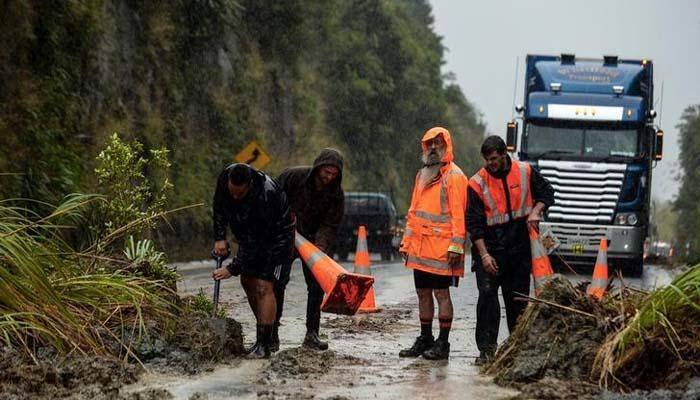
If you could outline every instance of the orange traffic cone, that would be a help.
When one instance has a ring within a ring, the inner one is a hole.
[[[358,234],[356,251],[355,256],[355,264],[354,273],[360,275],[371,276],[371,266],[367,243],[367,237],[365,225],[360,225],[358,228]],[[374,289],[372,286],[360,306],[357,312],[366,313],[377,312],[381,310],[375,307],[375,294]]]
[[[531,247],[532,269],[531,269],[534,280],[535,295],[539,296],[543,286],[550,278],[553,274],[553,270],[546,251],[539,239],[538,233],[534,228],[530,227],[528,228]]]
[[[308,266],[326,295],[320,309],[325,312],[351,315],[355,314],[374,281],[373,277],[349,273],[305,238],[297,232],[295,239],[295,246],[301,257]]]
[[[599,250],[596,261],[593,273],[592,281],[587,290],[587,294],[600,300],[604,295],[607,288],[608,280],[607,244],[607,238],[603,237],[600,242]]]

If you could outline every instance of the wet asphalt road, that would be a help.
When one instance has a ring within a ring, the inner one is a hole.
[[[400,399],[409,398],[432,399],[504,399],[513,396],[516,392],[493,385],[488,377],[480,376],[472,361],[478,354],[474,337],[477,290],[473,274],[468,273],[457,288],[452,288],[455,316],[450,337],[451,352],[449,361],[435,362],[419,359],[402,359],[397,356],[400,349],[411,345],[419,330],[418,318],[412,273],[399,263],[380,263],[373,256],[373,274],[375,278],[376,304],[385,311],[371,315],[341,316],[330,314],[323,314],[321,333],[329,340],[331,349],[341,355],[351,355],[367,361],[364,365],[336,365],[316,381],[305,379],[285,379],[270,385],[261,384],[258,378],[262,371],[269,367],[269,362],[243,360],[233,365],[222,366],[211,372],[192,377],[149,374],[134,388],[153,387],[166,388],[178,399],[187,399],[195,393],[206,393],[210,399],[257,398],[261,392],[272,390],[275,398],[325,398],[340,396],[356,399]],[[305,333],[304,322],[306,299],[306,288],[298,260],[292,270],[292,279],[288,287],[283,323],[280,332],[282,350],[299,346]],[[222,304],[229,315],[242,323],[247,345],[251,344],[255,329],[255,322],[238,279],[232,279],[222,282],[221,294]],[[209,296],[214,288],[210,275],[214,262],[204,261],[178,265],[178,270],[183,277],[178,289],[182,295],[195,294],[202,288]],[[668,284],[674,273],[649,265],[641,278],[626,279],[627,284],[640,288],[649,289]],[[367,320],[381,324],[386,320],[386,327],[364,331],[360,328]],[[508,337],[503,309],[499,342]],[[572,280],[591,279],[586,276],[566,275]],[[353,268],[351,262],[342,264],[350,272]],[[437,336],[437,321],[433,328]]]

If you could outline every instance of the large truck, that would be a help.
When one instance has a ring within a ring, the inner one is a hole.
[[[553,263],[581,269],[593,266],[602,237],[608,238],[608,261],[611,267],[621,269],[631,275],[642,275],[644,244],[649,224],[650,199],[652,172],[656,162],[662,158],[663,131],[655,126],[653,63],[649,60],[629,60],[607,55],[600,59],[583,59],[571,54],[557,56],[527,55],[523,104],[515,107],[520,117],[507,124],[507,143],[509,152],[517,151],[517,159],[530,163],[551,183],[555,191],[555,204],[549,208],[541,225],[541,232],[549,231],[560,242],[556,253],[561,257],[551,257]],[[519,121],[523,127],[518,143]]]

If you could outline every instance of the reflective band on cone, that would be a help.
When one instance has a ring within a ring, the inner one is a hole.
[[[316,280],[324,291],[326,295],[321,306],[322,311],[331,313],[351,315],[355,314],[374,282],[374,277],[355,274],[348,272],[305,238],[297,232],[295,238],[295,246],[302,259],[308,266]]]
[[[553,270],[546,251],[539,239],[539,235],[535,229],[531,227],[528,227],[531,248],[532,268],[532,272],[534,283],[535,295],[539,296],[543,287],[549,280],[553,274]]]
[[[593,273],[592,281],[587,290],[587,294],[598,299],[598,300],[602,299],[606,291],[608,282],[608,273],[607,250],[607,238],[603,237],[600,242],[599,250],[596,261]]]
[[[355,258],[355,266],[354,273],[360,275],[371,276],[371,264],[368,250],[366,229],[364,225],[360,225],[358,229],[358,234]],[[357,312],[364,313],[368,313],[381,311],[375,305],[375,295],[374,288],[371,287],[360,306]]]

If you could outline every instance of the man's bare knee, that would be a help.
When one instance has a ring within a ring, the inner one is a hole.
[[[433,291],[435,297],[439,303],[445,302],[449,302],[451,301],[449,289],[437,289]]]
[[[270,295],[273,293],[273,286],[270,282],[258,280],[255,285],[255,292],[258,297],[262,297]]]

